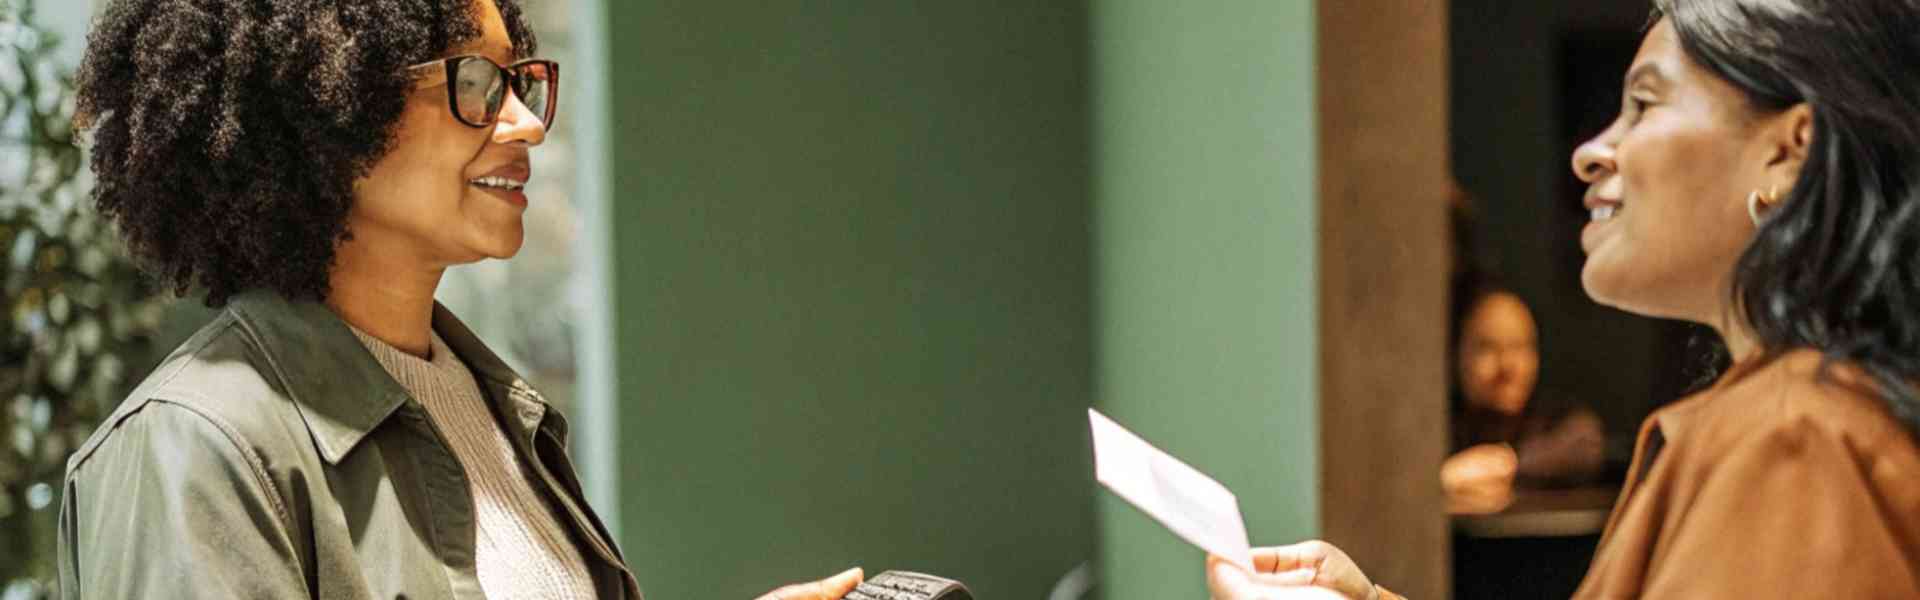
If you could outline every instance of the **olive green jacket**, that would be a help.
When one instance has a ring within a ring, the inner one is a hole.
[[[319,303],[288,301],[270,292],[243,293],[156,369],[70,459],[64,490],[57,557],[62,598],[72,599],[164,598],[475,599],[484,597],[475,569],[475,510],[464,471],[420,403],[389,376],[339,318]],[[580,549],[601,598],[638,600],[640,591],[609,534],[585,502],[568,455],[565,420],[443,307],[436,306],[433,327],[471,369],[537,489],[545,493]]]

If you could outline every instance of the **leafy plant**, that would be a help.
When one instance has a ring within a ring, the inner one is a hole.
[[[93,209],[89,194],[92,180],[80,138],[73,126],[74,88],[73,74],[54,59],[55,35],[33,25],[31,0],[0,0],[0,311],[0,444],[0,587],[0,600],[47,597],[53,593],[55,531],[61,480],[66,460],[117,401],[161,320],[166,299],[143,280],[108,226]]]

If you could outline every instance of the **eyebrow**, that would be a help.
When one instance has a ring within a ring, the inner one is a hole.
[[[1670,80],[1657,62],[1646,62],[1632,68],[1623,79],[1623,87],[1630,88],[1643,80],[1648,81],[1650,85],[1659,86],[1667,84]]]
[[[456,47],[449,52],[448,56],[469,55],[485,56],[503,65],[519,58],[516,47],[512,43],[500,44],[494,44],[489,41],[479,40],[467,45]],[[499,57],[505,57],[507,62],[500,62]]]

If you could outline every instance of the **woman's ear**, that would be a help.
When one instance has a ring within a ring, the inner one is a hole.
[[[1782,189],[1790,188],[1798,181],[1800,172],[1810,154],[1815,132],[1815,113],[1809,104],[1803,102],[1794,105],[1767,120],[1765,137],[1772,147],[1766,167],[1769,180]]]

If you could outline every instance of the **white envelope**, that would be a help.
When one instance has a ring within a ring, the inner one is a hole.
[[[1252,570],[1250,545],[1235,495],[1220,483],[1152,445],[1097,411],[1089,408],[1097,481],[1167,527],[1175,534],[1202,549]]]

